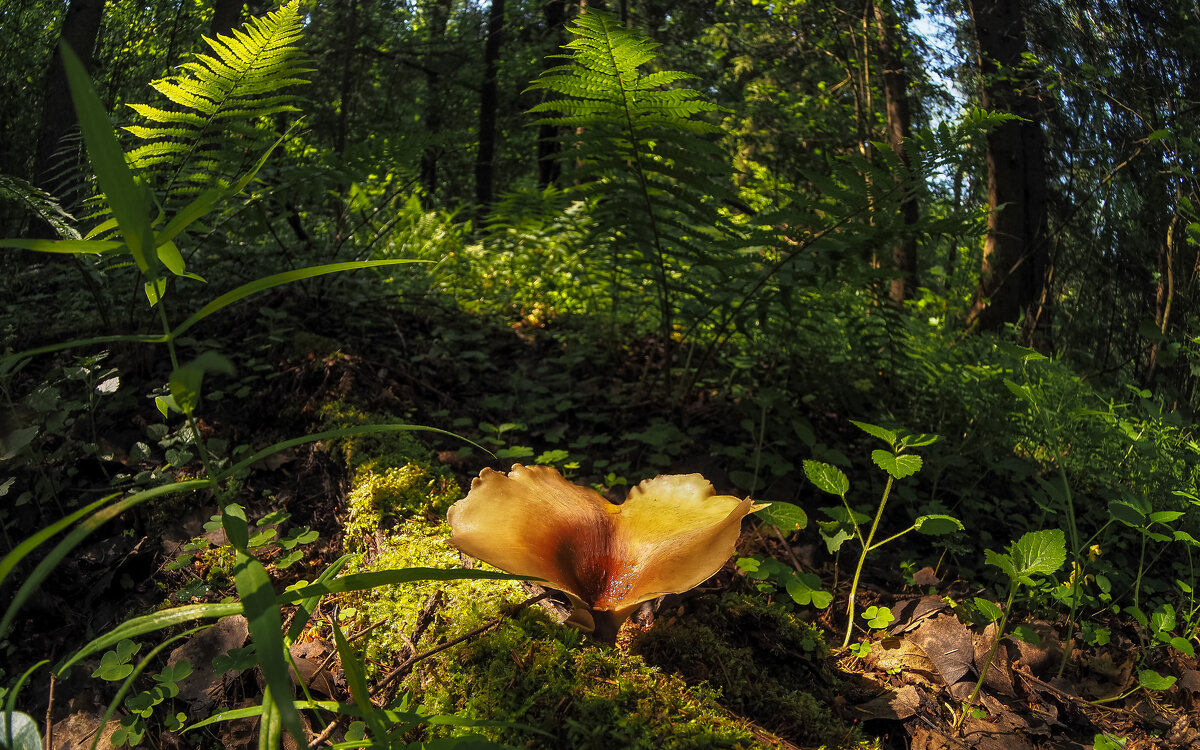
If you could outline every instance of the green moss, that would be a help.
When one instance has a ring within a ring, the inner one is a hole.
[[[219,590],[225,589],[233,585],[233,571],[236,560],[236,553],[231,545],[227,544],[220,547],[210,547],[197,552],[195,559],[206,568],[205,580],[212,589]]]
[[[455,479],[430,468],[413,463],[397,467],[390,467],[378,470],[362,466],[357,471],[348,500],[350,514],[346,524],[346,548],[351,551],[360,551],[361,541],[377,529],[387,527],[386,521],[402,518],[442,519],[452,503],[463,495]]]
[[[355,608],[357,617],[356,629],[380,622],[367,642],[367,661],[388,661],[403,651],[414,628],[418,614],[433,594],[439,590],[443,597],[443,604],[423,643],[434,642],[443,635],[460,633],[499,613],[503,606],[522,600],[526,596],[517,583],[479,580],[445,582],[431,581],[392,586],[367,591],[346,599],[342,612],[346,614],[346,607]],[[414,567],[459,568],[462,564],[459,553],[446,542],[451,530],[444,525],[409,521],[402,525],[392,534],[382,538],[376,551],[368,563],[360,556],[348,564],[346,572],[363,572]]]
[[[718,597],[697,597],[680,614],[660,622],[634,640],[631,649],[644,657],[647,663],[681,675],[690,684],[707,683],[721,692],[721,704],[737,713],[751,718],[776,734],[802,745],[850,746],[859,741],[857,731],[847,727],[826,706],[837,691],[836,679],[823,665],[828,652],[819,629],[798,619],[790,610],[753,596],[728,594]],[[824,704],[812,691],[824,692]]]
[[[460,647],[452,658],[441,661],[420,675],[418,688],[424,705],[435,713],[453,713],[478,719],[506,719],[539,728],[550,737],[516,729],[487,729],[492,739],[523,747],[611,750],[615,748],[744,748],[777,746],[763,733],[757,733],[717,705],[715,692],[704,686],[688,687],[681,679],[647,666],[640,658],[588,642],[578,632],[553,622],[543,611],[531,608],[485,635]]]

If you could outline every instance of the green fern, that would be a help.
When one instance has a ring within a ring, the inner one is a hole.
[[[212,185],[227,186],[234,175],[257,159],[264,143],[275,138],[267,116],[296,111],[294,95],[284,90],[296,84],[306,83],[299,46],[303,31],[299,0],[291,0],[274,12],[249,21],[242,29],[204,41],[214,54],[196,54],[181,66],[182,72],[150,84],[171,103],[165,106],[129,104],[148,124],[125,127],[127,131],[148,142],[128,153],[133,167],[155,184],[161,195],[170,198],[195,193]]]
[[[648,285],[656,289],[657,319],[664,346],[669,347],[675,332],[674,321],[684,306],[695,303],[720,280],[720,263],[727,256],[727,239],[734,233],[731,225],[720,216],[719,203],[730,199],[732,170],[726,154],[711,137],[723,131],[700,116],[727,110],[706,100],[693,88],[664,88],[696,76],[678,71],[644,71],[640,68],[655,59],[657,44],[622,25],[610,14],[589,9],[568,30],[576,37],[564,47],[571,53],[553,56],[569,62],[545,71],[528,89],[548,91],[552,97],[530,109],[532,113],[556,113],[537,122],[564,127],[577,142],[562,152],[577,160],[574,175],[596,199],[597,225],[609,232],[614,277],[624,273],[626,289],[639,296]],[[619,301],[614,298],[612,305],[614,316]]]

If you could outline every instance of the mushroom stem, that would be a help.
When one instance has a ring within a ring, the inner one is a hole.
[[[592,610],[591,613],[595,627],[591,634],[592,638],[601,643],[611,646],[615,646],[616,638],[621,626],[626,618],[609,611]]]

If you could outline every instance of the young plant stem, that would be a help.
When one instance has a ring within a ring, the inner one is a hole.
[[[1063,489],[1075,571],[1071,583],[1070,613],[1068,619],[1068,628],[1063,651],[1057,675],[1062,676],[1072,650],[1069,646],[1073,641],[1076,618],[1079,607],[1079,588],[1080,582],[1084,576],[1083,564],[1083,549],[1080,543],[1072,495],[1069,482],[1064,469],[1059,464],[1058,468]]]
[[[857,587],[865,561],[867,555],[872,548],[872,541],[877,530],[895,478],[889,475],[883,494],[870,530],[866,538],[862,542],[862,548],[853,578],[847,604],[848,617],[847,626],[842,648],[846,648],[849,644],[853,629],[855,610],[855,599]]]
[[[982,686],[1003,637],[1008,616],[1014,600],[1017,583],[1013,581],[1000,619],[997,628],[994,641],[989,651],[975,686],[966,701],[967,704],[973,704]]]

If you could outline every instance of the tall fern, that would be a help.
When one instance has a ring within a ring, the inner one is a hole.
[[[174,199],[214,185],[228,185],[236,174],[254,162],[266,141],[275,139],[268,116],[297,111],[294,95],[284,89],[307,82],[299,46],[303,31],[299,0],[291,0],[277,10],[252,20],[231,34],[202,38],[213,54],[197,54],[180,66],[181,72],[150,84],[170,103],[162,107],[139,104],[129,104],[148,124],[127,126],[125,130],[147,141],[128,154],[134,168],[152,180],[160,195]]]
[[[731,173],[727,154],[710,137],[722,129],[700,118],[705,113],[725,111],[690,88],[667,88],[695,76],[679,71],[642,71],[642,67],[656,58],[657,44],[622,25],[609,13],[588,9],[568,30],[576,37],[563,47],[570,53],[553,56],[568,62],[545,71],[528,88],[547,91],[550,97],[530,110],[534,113],[556,113],[537,122],[565,127],[576,142],[562,153],[577,158],[576,174],[584,190],[597,194],[597,222],[611,232],[613,278],[625,273],[628,287],[655,286],[662,343],[669,348],[680,303],[701,295],[719,281],[719,249],[730,227],[721,221],[718,202],[728,197]]]

